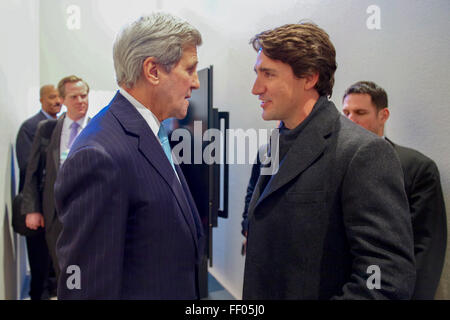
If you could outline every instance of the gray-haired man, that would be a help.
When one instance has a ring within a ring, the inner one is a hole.
[[[169,117],[185,118],[192,90],[200,88],[197,73],[197,46],[201,44],[201,34],[185,21],[167,14],[158,13],[141,18],[123,29],[116,39],[114,46],[114,62],[117,80],[120,89],[109,105],[92,120],[73,145],[69,155],[62,167],[55,186],[56,202],[63,229],[57,245],[58,256],[62,270],[58,291],[59,299],[194,299],[198,297],[197,272],[203,233],[198,213],[182,172],[173,162],[166,135],[160,122]]]

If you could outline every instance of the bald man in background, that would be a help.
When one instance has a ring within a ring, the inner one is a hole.
[[[56,119],[61,109],[61,104],[60,97],[56,88],[52,85],[45,85],[40,88],[40,94],[41,110],[35,115],[23,122],[19,130],[16,141],[16,154],[20,171],[19,192],[22,191],[25,180],[25,175],[32,144],[39,122],[48,119]]]
[[[439,171],[434,161],[418,151],[395,144],[384,136],[384,126],[389,117],[388,100],[385,90],[373,82],[361,81],[354,84],[347,89],[343,98],[343,112],[349,119],[370,131],[384,138],[393,146],[399,157],[404,175],[405,189],[408,199],[412,221],[414,240],[414,249],[416,264],[416,283],[412,299],[429,300],[434,298],[439,282],[442,271],[445,256],[447,236],[446,213],[441,186]]]
[[[35,115],[23,122],[19,130],[16,141],[16,154],[20,172],[19,189],[19,193],[22,192],[25,180],[25,176],[33,140],[39,123],[44,120],[51,119],[56,119],[57,115],[61,109],[61,101],[57,89],[52,85],[45,85],[40,88],[40,94],[41,110]],[[43,295],[51,266],[51,262],[45,238],[44,232],[35,235],[26,237],[27,250],[30,267],[31,275],[30,289],[29,293],[31,300],[40,300]]]

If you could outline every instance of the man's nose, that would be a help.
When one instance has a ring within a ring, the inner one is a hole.
[[[195,73],[192,86],[193,89],[198,89],[200,88],[200,84],[198,76],[198,74],[196,71]]]
[[[259,77],[257,77],[254,83],[252,90],[252,94],[257,95],[259,95],[265,92],[264,87],[260,82],[258,78]]]
[[[358,123],[358,120],[356,115],[352,113],[349,113],[348,116],[348,118],[352,121],[356,123]]]

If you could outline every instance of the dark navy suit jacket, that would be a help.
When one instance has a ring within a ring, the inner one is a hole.
[[[182,172],[177,165],[178,180],[158,140],[142,116],[121,94],[117,93],[109,105],[93,118],[74,143],[67,159],[61,168],[55,186],[55,194],[58,216],[64,227],[57,243],[57,252],[61,270],[58,288],[58,299],[194,299],[198,298],[197,277],[199,257],[202,249],[203,233],[198,213]],[[76,289],[78,273],[81,287]],[[80,272],[72,272],[74,265]]]
[[[16,151],[17,159],[20,171],[19,193],[23,190],[23,188],[25,181],[26,171],[33,141],[39,122],[48,119],[42,111],[40,111],[32,117],[26,120],[21,126],[18,133],[16,140]]]

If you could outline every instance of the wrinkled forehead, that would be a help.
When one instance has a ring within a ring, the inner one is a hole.
[[[182,55],[178,63],[192,64],[196,64],[198,63],[198,59],[197,46],[194,46],[191,45],[183,47]]]

